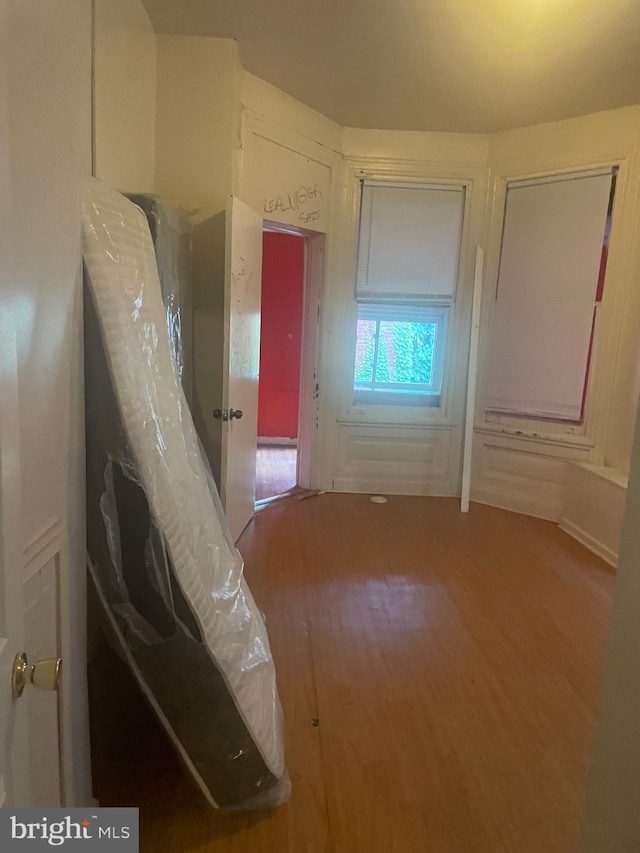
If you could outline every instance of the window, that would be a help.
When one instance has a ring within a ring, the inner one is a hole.
[[[615,174],[607,172],[557,175],[541,179],[509,183],[507,190],[504,226],[486,396],[486,409],[495,413],[578,423],[582,420],[592,341],[599,302],[602,298],[603,248],[615,185]]]
[[[449,313],[454,300],[457,284],[465,189],[459,186],[433,186],[364,182],[362,188],[358,259],[355,295],[358,306],[357,335],[354,374],[354,403],[439,406],[442,389]]]
[[[358,317],[354,385],[354,401],[359,402],[392,402],[396,404],[416,404],[416,397],[423,397],[418,402],[424,404],[432,402],[425,397],[440,395],[441,391],[448,311],[448,307],[434,307],[381,304],[360,304]]]

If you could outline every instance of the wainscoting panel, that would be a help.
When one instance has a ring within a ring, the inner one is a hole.
[[[420,495],[456,495],[457,485],[450,476],[450,464],[452,429],[448,427],[407,429],[358,425],[344,425],[342,429],[339,469],[333,481],[333,490],[348,492],[379,492],[393,494]]]
[[[564,503],[569,464],[573,461],[588,461],[589,448],[585,446],[562,445],[542,441],[538,442],[490,433],[476,433],[474,441],[473,473],[472,477],[471,498],[475,501],[555,521],[559,520]]]

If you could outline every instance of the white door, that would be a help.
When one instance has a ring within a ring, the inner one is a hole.
[[[81,296],[80,219],[79,194],[82,177],[90,172],[91,132],[91,3],[87,0],[69,0],[64,5],[35,0],[28,3],[0,0],[0,739],[0,802],[4,805],[83,805],[90,799],[86,682],[84,501],[82,449]],[[19,700],[12,697],[11,672],[15,655],[23,651],[33,664],[40,658],[64,658],[64,671],[60,692],[40,692],[30,685]]]
[[[263,219],[244,203],[232,197],[227,206],[227,235],[225,279],[227,310],[226,326],[228,363],[224,375],[222,410],[228,412],[228,419],[224,421],[222,439],[222,485],[223,499],[232,534],[235,541],[253,515],[255,502],[259,362],[262,247]]]
[[[238,538],[254,512],[257,426],[262,246],[263,219],[244,203],[232,196],[228,203],[226,212],[201,223],[194,230],[194,417],[216,480],[234,541]]]
[[[22,800],[28,795],[27,753],[28,745],[25,715],[16,714],[17,709],[13,701],[11,687],[12,667],[16,651],[23,648],[22,595],[20,574],[14,570],[20,562],[20,464],[17,386],[17,362],[15,329],[12,312],[0,301],[0,594],[0,732],[2,745],[0,755],[0,807]],[[7,213],[5,182],[6,172],[3,172],[0,224],[1,258],[6,259]],[[3,262],[2,274],[4,278],[6,268]]]

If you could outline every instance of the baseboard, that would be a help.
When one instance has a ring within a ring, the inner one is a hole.
[[[589,550],[604,560],[610,565],[615,568],[617,566],[618,554],[612,549],[605,545],[593,536],[571,521],[565,518],[561,518],[559,522],[560,529],[582,544]]]
[[[332,488],[326,491],[354,494],[373,494],[407,496],[438,497],[457,497],[456,492],[449,483],[438,481],[426,484],[420,481],[409,482],[405,478],[371,477],[342,476],[333,480]]]
[[[482,487],[478,488],[472,485],[470,501],[521,514],[558,523],[561,505],[555,496],[533,494],[524,496],[514,491],[501,491],[497,489]]]
[[[289,446],[297,447],[298,441],[296,438],[280,437],[257,437],[257,444],[260,445]]]

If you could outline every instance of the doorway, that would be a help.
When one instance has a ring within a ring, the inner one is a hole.
[[[265,223],[263,238],[260,357],[258,396],[258,432],[256,462],[256,506],[310,487],[311,450],[316,392],[315,374],[319,281],[320,266],[318,258],[323,236]]]

